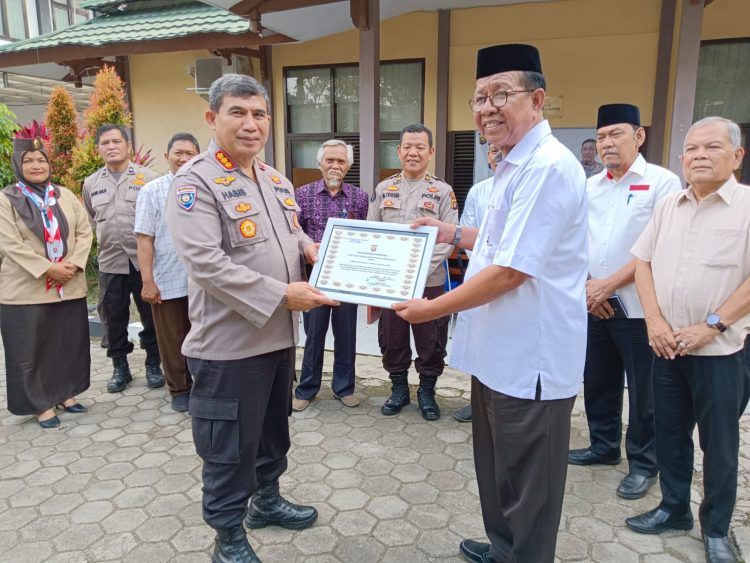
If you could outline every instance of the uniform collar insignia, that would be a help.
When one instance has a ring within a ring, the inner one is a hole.
[[[226,153],[221,149],[220,149],[215,152],[215,158],[218,163],[227,171],[231,171],[236,169],[236,165]]]

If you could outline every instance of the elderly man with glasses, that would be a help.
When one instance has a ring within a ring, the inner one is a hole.
[[[554,137],[542,111],[546,85],[536,47],[513,44],[484,48],[478,53],[475,97],[470,101],[477,127],[494,146],[499,146],[505,158],[498,165],[490,208],[479,230],[422,218],[414,223],[439,227],[438,240],[474,250],[463,285],[434,300],[413,300],[393,306],[404,319],[416,323],[461,311],[453,341],[451,365],[472,374],[473,447],[480,500],[488,544],[465,538],[458,548],[468,561],[553,562],[565,488],[571,412],[580,384],[586,346],[587,210],[584,172],[575,156]]]

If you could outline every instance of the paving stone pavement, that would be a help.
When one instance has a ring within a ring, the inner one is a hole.
[[[6,409],[4,358],[0,357],[0,563],[44,562],[49,563],[115,561],[146,563],[209,561],[214,535],[201,518],[201,463],[193,448],[189,416],[171,411],[166,391],[146,388],[141,350],[130,356],[135,382],[123,394],[108,394],[104,385],[112,370],[103,350],[92,341],[92,388],[80,397],[91,411],[84,415],[61,414],[62,427],[43,431],[31,418],[11,416]],[[265,562],[387,562],[460,561],[456,546],[462,537],[484,538],[472,457],[470,425],[457,423],[448,414],[468,401],[468,377],[450,368],[440,380],[438,394],[444,415],[438,422],[424,422],[414,404],[395,417],[385,418],[379,412],[388,390],[379,357],[359,355],[357,361],[361,406],[350,410],[332,397],[328,378],[318,399],[291,419],[292,443],[288,470],[281,479],[282,492],[294,501],[314,504],[321,514],[314,528],[297,532],[271,528],[251,532],[248,537]],[[639,501],[620,500],[613,491],[627,469],[623,463],[615,467],[570,467],[557,551],[558,561],[637,562],[704,561],[699,529],[644,537],[624,528],[624,518],[656,506],[658,490]],[[750,416],[742,419],[740,482],[733,532],[744,553],[750,552]],[[580,396],[573,414],[572,447],[584,447],[588,440]],[[700,495],[701,465],[698,459],[694,487],[694,515]],[[327,354],[325,371],[331,371],[331,358]]]

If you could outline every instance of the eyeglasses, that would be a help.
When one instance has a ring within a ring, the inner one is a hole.
[[[496,108],[500,108],[506,104],[510,95],[521,93],[529,93],[534,91],[534,89],[527,89],[523,90],[507,90],[491,93],[489,97],[481,96],[473,98],[468,101],[473,112],[480,112],[489,98],[489,100],[491,105]]]

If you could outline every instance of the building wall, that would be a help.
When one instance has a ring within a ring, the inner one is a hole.
[[[165,172],[167,168],[163,158],[167,143],[173,134],[182,131],[192,133],[199,141],[203,150],[212,136],[203,114],[209,105],[198,95],[186,89],[194,87],[194,78],[186,71],[196,58],[212,56],[208,51],[187,51],[146,55],[137,55],[129,57],[132,107],[134,118],[135,140],[136,150],[142,143],[145,147],[153,149],[151,153],[157,157],[153,167],[160,172]]]
[[[436,124],[437,40],[437,12],[415,12],[381,22],[380,54],[381,60],[414,59],[425,59],[424,118],[425,125],[434,130]],[[342,63],[356,63],[359,59],[359,32],[352,30],[302,44],[273,46],[273,80],[274,86],[273,109],[276,158],[276,166],[283,171],[285,166],[284,80],[283,69],[290,66],[324,65]]]
[[[478,49],[496,43],[531,43],[539,48],[548,85],[548,95],[563,97],[562,116],[549,119],[553,127],[590,127],[595,125],[597,107],[603,103],[622,102],[634,103],[641,108],[643,123],[650,124],[653,100],[660,11],[660,2],[653,0],[571,0],[562,2],[527,4],[451,11],[450,105],[448,126],[450,130],[474,129],[471,113],[466,102],[473,94],[476,53]]]
[[[708,40],[738,38],[750,38],[750,2],[746,0],[715,0],[705,8],[702,33],[702,40]]]

